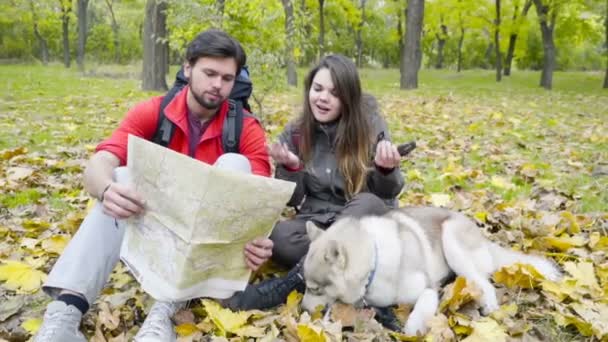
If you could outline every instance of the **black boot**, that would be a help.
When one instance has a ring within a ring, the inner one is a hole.
[[[388,307],[372,307],[376,313],[374,318],[386,328],[398,332],[402,330],[402,325],[399,321],[395,314],[393,310],[393,305]]]
[[[239,310],[248,310],[257,309],[262,310],[271,308],[279,305],[285,303],[288,296],[293,290],[303,293],[305,289],[305,283],[302,272],[302,261],[295,265],[285,277],[269,279],[253,285],[248,285],[244,291],[237,292],[231,297],[222,302],[223,306],[227,307],[234,311]]]

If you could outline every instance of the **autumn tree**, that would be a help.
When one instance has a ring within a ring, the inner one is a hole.
[[[157,90],[162,91],[167,90],[167,86],[165,78],[168,68],[168,52],[166,18],[167,2],[163,0],[147,0],[145,10],[145,14],[143,36],[144,53],[143,64],[143,77],[142,90]]]
[[[69,24],[70,14],[72,10],[72,0],[59,0],[60,8],[61,12],[62,30],[63,52],[63,61],[66,68],[69,68],[71,63],[69,41]]]
[[[324,6],[325,0],[318,0],[319,12],[319,33],[318,40],[319,58],[321,58],[325,53],[325,33],[324,12]]]
[[[509,44],[507,50],[507,54],[505,59],[504,74],[505,76],[509,76],[511,74],[511,70],[517,39],[522,21],[526,18],[528,12],[532,5],[532,0],[525,0],[525,2],[521,14],[519,12],[519,7],[520,1],[516,0],[514,2],[514,8],[512,21],[512,25],[509,37]]]
[[[400,89],[414,89],[418,87],[418,74],[421,61],[421,37],[424,14],[424,0],[409,0],[408,3],[406,19],[406,29],[404,46],[402,56],[403,69],[401,73],[400,84]]]
[[[533,0],[537,14],[543,42],[543,64],[541,76],[540,86],[550,90],[552,87],[553,72],[556,65],[556,51],[554,39],[554,31],[558,12],[557,1],[553,2],[550,0]]]
[[[495,0],[495,8],[496,14],[494,22],[494,38],[496,61],[495,65],[496,71],[496,81],[499,82],[501,81],[502,73],[502,57],[500,49],[500,34],[501,14],[500,7],[501,3],[500,0]]]
[[[80,71],[84,71],[84,64],[85,52],[87,36],[87,11],[89,0],[77,0],[77,9],[78,31],[78,35],[77,58],[77,64]]]
[[[295,59],[294,54],[294,41],[295,29],[294,10],[292,0],[282,0],[282,4],[284,9],[285,15],[285,35],[286,39],[285,46],[285,55],[287,79],[288,84],[292,86],[297,86],[297,76]]]
[[[606,60],[606,74],[604,77],[604,88],[608,88],[608,0],[606,0],[606,11],[604,19],[604,26],[606,30],[606,42],[604,48],[605,48]]]
[[[40,58],[43,65],[47,65],[49,61],[49,52],[47,40],[41,35],[38,24],[39,19],[33,0],[30,0],[29,3],[30,9],[32,16],[33,31],[37,41],[38,41],[40,50]]]

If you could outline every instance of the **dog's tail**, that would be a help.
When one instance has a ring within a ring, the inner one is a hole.
[[[554,281],[558,281],[562,277],[562,273],[552,261],[546,258],[540,256],[524,254],[524,253],[508,249],[505,248],[495,243],[490,243],[490,249],[496,270],[497,270],[504,266],[508,266],[516,263],[529,264],[536,268],[536,270],[540,273],[547,279]]]

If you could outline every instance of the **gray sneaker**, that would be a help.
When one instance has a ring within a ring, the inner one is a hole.
[[[69,305],[61,301],[52,301],[47,307],[42,325],[34,338],[34,342],[87,342],[84,336],[79,330],[82,314],[75,306]]]
[[[172,342],[176,341],[176,334],[174,330],[174,326],[171,318],[180,308],[184,307],[184,302],[173,303],[157,301],[152,307],[146,319],[138,332],[134,338],[134,341],[139,342]]]

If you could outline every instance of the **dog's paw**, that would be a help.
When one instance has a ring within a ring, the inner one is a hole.
[[[484,316],[490,315],[490,314],[499,309],[499,305],[496,299],[496,297],[492,296],[487,296],[487,298],[483,298],[482,301],[482,307],[481,309]]]
[[[422,321],[415,319],[408,319],[403,329],[403,333],[409,336],[417,336],[418,334],[425,335],[428,329],[426,325]]]

